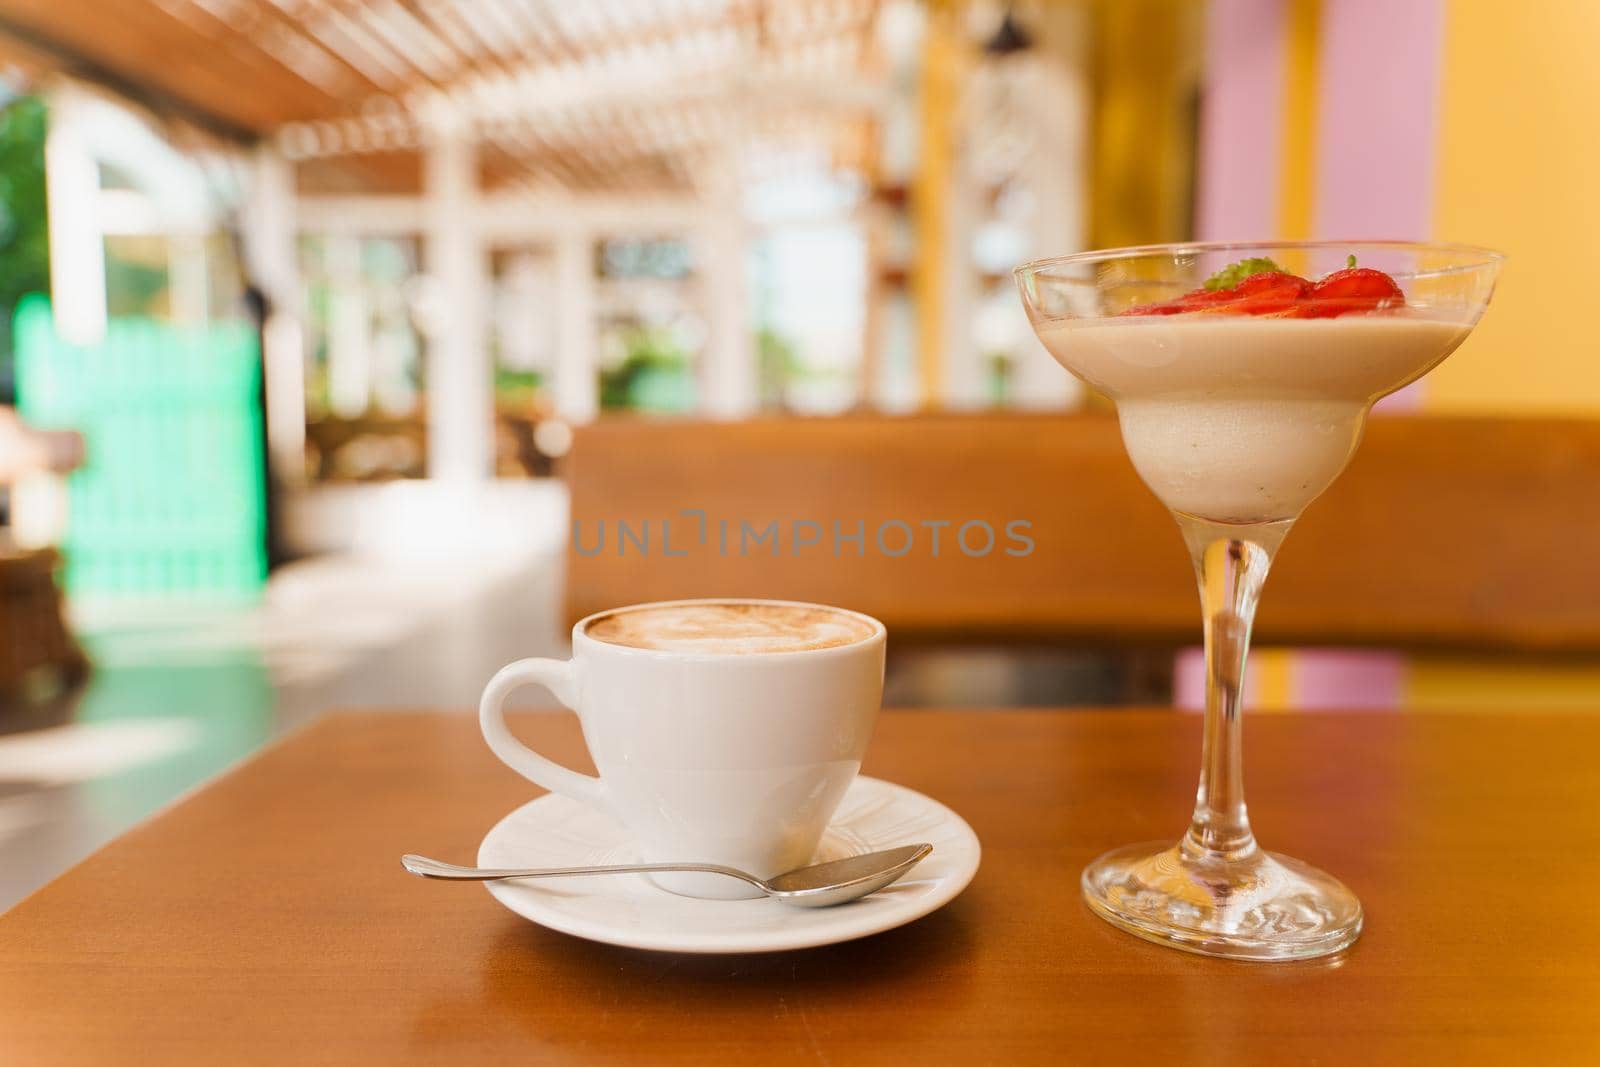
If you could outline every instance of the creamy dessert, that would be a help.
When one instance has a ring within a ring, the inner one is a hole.
[[[1307,959],[1342,951],[1360,935],[1365,916],[1359,899],[1336,878],[1291,858],[1261,850],[1250,827],[1242,782],[1242,715],[1246,661],[1258,600],[1277,548],[1302,510],[1338,476],[1354,452],[1373,401],[1426,373],[1463,341],[1490,297],[1501,257],[1482,248],[1406,242],[1301,242],[1278,245],[1165,245],[1057,257],[1019,267],[1017,277],[1027,311],[1042,342],[1061,364],[1114,399],[1127,449],[1145,483],[1172,509],[1194,565],[1204,621],[1206,707],[1200,781],[1190,825],[1178,843],[1147,842],[1109,851],[1086,866],[1080,885],[1092,912],[1141,938],[1194,952],[1245,960]],[[1314,279],[1290,273],[1262,253],[1269,251],[1297,265],[1345,264]],[[1242,251],[1248,254],[1187,291],[1208,264]],[[1357,265],[1360,256],[1395,269],[1395,274]]]
[[[1139,308],[1134,315],[1037,323],[1038,335],[1057,362],[1115,400],[1127,449],[1141,477],[1170,509],[1214,521],[1244,523],[1294,518],[1338,476],[1359,442],[1367,410],[1375,400],[1421,376],[1461,344],[1471,324],[1402,307],[1329,317],[1267,317],[1251,313],[1165,312]]]

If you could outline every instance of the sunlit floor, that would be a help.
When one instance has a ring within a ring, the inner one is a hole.
[[[112,838],[272,739],[333,707],[473,708],[484,683],[501,664],[523,655],[562,655],[567,640],[559,625],[560,538],[565,501],[556,499],[525,523],[517,551],[435,555],[421,552],[349,553],[305,560],[275,572],[262,603],[246,608],[74,603],[70,615],[95,668],[87,685],[51,703],[22,709],[0,709],[0,911]],[[527,703],[550,703],[531,690],[521,696]]]
[[[317,561],[318,575],[287,572],[283,583],[344,586],[340,594],[314,596],[318,612],[302,616],[275,603],[249,612],[147,612],[140,623],[89,620],[82,637],[96,668],[90,682],[77,693],[12,719],[0,741],[0,909],[10,904],[181,793],[328,708],[344,706],[472,708],[483,684],[498,666],[518,656],[560,654],[566,640],[557,628],[558,557],[551,557],[464,589],[445,586],[462,575],[402,574],[349,561]]]

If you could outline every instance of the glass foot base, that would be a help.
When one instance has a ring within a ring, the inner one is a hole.
[[[1293,859],[1253,848],[1244,856],[1226,856],[1157,842],[1119,848],[1097,858],[1082,873],[1082,891],[1091,910],[1115,926],[1149,941],[1200,954],[1247,960],[1286,960],[1311,958],[1336,953],[1357,940],[1364,918],[1360,902],[1343,884],[1321,871]]]

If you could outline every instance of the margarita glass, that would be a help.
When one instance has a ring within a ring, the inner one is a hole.
[[[1299,515],[1343,470],[1358,444],[1372,403],[1427,373],[1464,340],[1489,301],[1503,256],[1484,249],[1448,244],[1356,241],[1261,244],[1185,244],[1093,252],[1032,262],[1015,271],[1027,312],[1041,341],[1059,363],[1116,403],[1124,442],[1141,478],[1174,515],[1194,562],[1202,601],[1207,693],[1200,781],[1191,825],[1178,843],[1147,843],[1114,850],[1091,862],[1081,880],[1088,906],[1111,923],[1148,940],[1210,955],[1261,960],[1308,958],[1338,952],[1359,936],[1363,917],[1359,900],[1335,878],[1304,863],[1260,849],[1251,832],[1243,796],[1240,710],[1245,662],[1259,593],[1276,550]]]

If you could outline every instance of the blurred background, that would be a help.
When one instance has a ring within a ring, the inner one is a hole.
[[[1183,239],[1438,238],[1494,246],[1512,255],[1492,312],[1464,348],[1425,381],[1385,403],[1387,412],[1591,417],[1600,412],[1600,359],[1573,314],[1590,303],[1589,241],[1600,240],[1600,153],[1591,127],[1600,99],[1600,9],[1585,0],[1550,0],[1520,14],[1491,0],[589,0],[0,0],[0,906],[275,734],[333,705],[470,707],[491,670],[511,658],[564,649],[563,575],[570,521],[565,459],[586,428],[621,420],[842,418],[1098,408],[1033,340],[1008,276],[1019,261],[1077,250]],[[1253,664],[1254,703],[1267,708],[1464,706],[1517,696],[1526,706],[1594,702],[1600,669],[1569,658],[1538,670],[1441,652],[1266,650]],[[1196,703],[1200,687],[1196,652],[1166,649],[1130,658],[1054,645],[999,649],[977,640],[907,653],[891,665],[890,696],[902,704]]]

